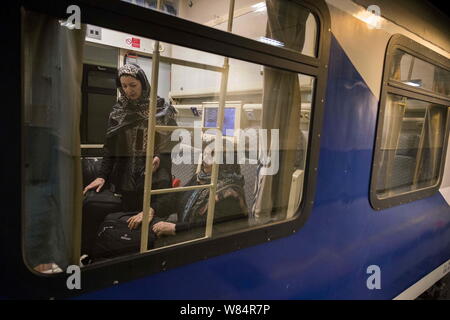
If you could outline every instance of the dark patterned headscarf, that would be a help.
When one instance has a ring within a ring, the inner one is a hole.
[[[121,95],[119,96],[116,106],[115,104],[109,118],[107,133],[107,137],[114,135],[121,129],[133,124],[138,121],[148,121],[148,112],[150,92],[151,90],[150,84],[143,70],[137,64],[126,64],[118,69],[118,76],[116,80],[116,84]],[[157,97],[156,123],[159,125],[167,125],[170,121],[174,119],[176,112],[175,108],[170,104],[165,102],[163,98]],[[135,78],[140,81],[142,88],[142,94],[138,99],[134,100],[129,99],[122,88],[120,80],[121,76],[130,76]]]
[[[240,214],[248,216],[248,210],[245,197],[244,187],[245,181],[238,164],[221,164],[219,168],[218,178],[215,197],[217,202],[230,197],[236,200],[240,207]],[[181,222],[196,222],[200,220],[204,220],[207,212],[209,197],[209,188],[194,190],[189,197],[181,215]],[[199,173],[194,177],[198,184],[207,184],[211,183],[211,173],[206,173],[204,170],[204,163]]]

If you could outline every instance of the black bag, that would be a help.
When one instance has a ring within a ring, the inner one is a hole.
[[[102,160],[102,159],[95,157],[86,157],[82,159],[83,181],[83,185],[86,186],[97,178],[100,171]]]
[[[108,189],[103,187],[101,191],[97,193],[94,189],[87,191],[84,197],[83,203],[83,207],[98,207],[106,209],[114,209],[122,205],[121,195],[114,193]],[[117,212],[116,210],[112,212]]]
[[[91,256],[93,261],[97,261],[103,259],[113,258],[119,256],[134,253],[138,253],[140,250],[141,234],[141,228],[129,230],[127,220],[137,213],[122,213],[109,214],[101,224],[96,237],[96,241]],[[151,250],[154,246],[156,236],[151,230],[151,226],[149,226],[149,233],[147,247]]]
[[[107,189],[104,189],[98,193],[94,190],[89,190],[86,194],[83,203],[82,232],[82,240],[81,253],[90,255],[92,248],[94,244],[98,228],[107,215],[116,212],[122,212],[122,201],[119,195],[117,195]]]

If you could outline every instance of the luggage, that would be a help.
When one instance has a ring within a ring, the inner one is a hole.
[[[130,230],[128,227],[127,219],[138,213],[126,213],[121,212],[108,215],[100,226],[97,234],[95,243],[91,257],[93,261],[96,261],[115,257],[128,254],[137,253],[140,251],[141,234],[141,228]],[[150,227],[148,241],[148,249],[153,248],[156,238]]]
[[[100,171],[102,160],[96,157],[85,157],[82,159],[83,181],[83,186],[86,186],[97,178]]]
[[[121,195],[114,193],[108,189],[103,187],[100,192],[96,192],[94,188],[86,192],[83,202],[83,207],[88,206],[98,206],[106,208],[115,208],[122,205]]]
[[[86,254],[90,255],[90,253],[95,241],[97,231],[100,225],[107,215],[115,212],[119,212],[123,211],[122,206],[122,201],[120,197],[107,189],[104,189],[98,193],[94,190],[90,190],[87,192],[83,201],[82,232],[82,239],[81,254]]]

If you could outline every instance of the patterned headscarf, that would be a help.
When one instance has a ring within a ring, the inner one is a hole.
[[[148,116],[149,98],[151,89],[150,84],[143,70],[137,64],[126,64],[118,69],[118,76],[116,80],[116,84],[121,95],[120,96],[110,115],[107,131],[107,137],[114,135],[122,128],[133,124],[137,121],[148,120]],[[174,107],[170,104],[165,102],[163,98],[157,97],[156,123],[159,125],[167,125],[175,117],[176,111]],[[142,94],[138,99],[134,100],[129,99],[122,88],[120,80],[121,76],[130,76],[135,78],[140,81],[142,88]]]
[[[240,207],[240,214],[247,216],[248,214],[248,210],[245,198],[245,193],[243,188],[245,181],[238,164],[223,164],[219,166],[219,172],[215,197],[217,202],[230,197],[234,198],[238,203]],[[209,188],[194,190],[189,197],[182,213],[181,212],[181,222],[195,222],[205,219],[205,215],[207,211],[209,198]],[[207,184],[211,183],[211,173],[206,173],[202,165],[201,171],[194,177],[197,181],[198,184]]]

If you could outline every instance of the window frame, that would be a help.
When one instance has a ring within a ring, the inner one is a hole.
[[[117,1],[99,0],[94,3],[86,0],[63,0],[52,3],[30,0],[22,0],[21,5],[26,9],[61,18],[67,17],[66,8],[70,5],[77,4],[81,10],[81,22],[128,33],[249,62],[315,77],[309,136],[302,201],[295,217],[267,225],[262,225],[199,241],[192,244],[183,244],[141,254],[137,253],[86,266],[81,269],[82,289],[70,291],[65,287],[68,275],[64,272],[50,275],[37,273],[29,268],[17,252],[10,254],[12,258],[8,263],[12,264],[19,276],[14,285],[8,288],[19,296],[63,298],[109,287],[116,283],[128,281],[209,258],[267,242],[294,234],[303,226],[311,213],[314,201],[320,146],[320,136],[324,109],[331,37],[330,15],[325,1],[305,0],[293,0],[310,10],[315,16],[318,26],[317,57],[311,57],[273,46],[223,31],[208,27],[154,10],[143,10],[139,7],[125,2]],[[8,222],[14,224],[12,230],[22,230],[24,212]],[[10,252],[18,247],[12,246]],[[19,202],[18,207],[24,210]],[[26,290],[32,286],[32,291]]]
[[[450,109],[448,111],[444,129],[445,131],[438,180],[435,184],[427,187],[399,194],[382,199],[377,196],[377,188],[378,176],[380,168],[378,164],[382,154],[380,149],[381,145],[384,123],[384,117],[387,99],[390,94],[441,105],[445,107],[450,108],[450,97],[446,97],[426,89],[410,86],[390,78],[391,66],[394,56],[397,50],[401,50],[410,55],[444,69],[450,72],[450,64],[448,60],[434,51],[400,34],[395,34],[391,38],[388,44],[385,58],[382,85],[380,104],[377,122],[375,147],[373,157],[370,190],[370,201],[372,208],[378,211],[399,205],[411,202],[431,196],[438,191],[442,180],[448,143],[450,119]]]

